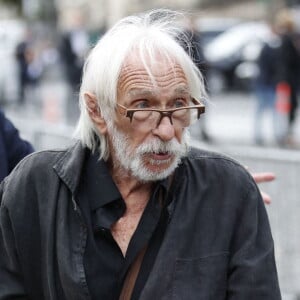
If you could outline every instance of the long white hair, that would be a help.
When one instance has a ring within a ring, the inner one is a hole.
[[[151,70],[151,65],[155,63],[158,58],[162,58],[174,65],[179,64],[185,74],[188,84],[191,96],[199,99],[205,97],[205,89],[202,76],[200,72],[188,54],[183,47],[189,48],[190,43],[187,36],[184,33],[184,28],[181,21],[185,16],[181,13],[164,9],[157,9],[149,12],[133,16],[129,16],[122,19],[113,26],[97,43],[88,56],[84,66],[82,81],[79,98],[81,112],[75,134],[80,138],[81,142],[93,151],[98,149],[100,154],[100,158],[107,159],[109,154],[108,144],[105,137],[97,130],[89,116],[84,97],[85,92],[89,92],[95,95],[101,112],[103,117],[106,122],[113,122],[117,100],[117,89],[118,81],[125,59],[131,54],[136,55],[137,59],[141,60],[150,77],[154,80]]]

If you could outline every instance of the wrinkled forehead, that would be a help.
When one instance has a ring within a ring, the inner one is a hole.
[[[148,54],[143,57],[143,58],[138,55],[134,55],[137,53],[133,53],[127,56],[122,66],[118,82],[118,90],[123,90],[127,88],[131,84],[144,86],[145,82],[148,86],[158,87],[162,87],[166,84],[175,83],[180,83],[187,86],[187,82],[185,74],[181,66],[175,59],[171,57],[163,56],[157,52],[150,58]]]

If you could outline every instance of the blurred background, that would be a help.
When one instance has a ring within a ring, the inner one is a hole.
[[[300,299],[300,241],[299,237],[300,221],[299,183],[297,178],[300,171],[300,120],[298,104],[300,81],[300,0],[142,0],[0,0],[0,108],[19,130],[22,137],[30,141],[37,150],[65,146],[72,142],[72,134],[79,114],[78,103],[78,88],[80,83],[82,64],[89,50],[111,25],[123,16],[154,8],[162,7],[183,10],[190,16],[185,25],[194,46],[192,56],[205,77],[208,92],[207,113],[191,130],[195,146],[223,152],[237,159],[252,171],[274,171],[278,180],[261,187],[272,196],[273,202],[267,208],[273,232],[281,289],[285,300]]]

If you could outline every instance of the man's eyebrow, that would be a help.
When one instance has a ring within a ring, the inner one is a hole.
[[[174,91],[175,94],[190,94],[190,91],[188,87],[186,86],[179,86],[181,87],[177,87]]]
[[[133,97],[137,96],[141,97],[139,96],[153,96],[154,94],[154,92],[149,90],[143,89],[133,89],[128,92],[129,96],[133,96]]]

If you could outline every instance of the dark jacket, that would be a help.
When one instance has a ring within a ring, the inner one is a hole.
[[[280,51],[280,47],[279,42],[275,41],[267,42],[263,46],[258,59],[257,64],[259,69],[259,73],[256,79],[258,85],[267,86],[275,90],[276,86],[279,81],[278,66],[279,55]]]
[[[4,177],[8,175],[18,162],[24,157],[30,153],[33,152],[33,148],[30,143],[20,138],[18,130],[14,126],[5,116],[3,112],[0,109],[0,183]]]
[[[291,86],[296,88],[299,83],[300,67],[300,56],[298,50],[295,45],[295,37],[291,34],[283,34],[281,37],[281,43],[279,57],[277,62],[278,66],[278,73],[280,81],[288,82]]]
[[[169,194],[172,200],[168,207],[170,219],[161,247],[140,298],[144,300],[162,299],[199,300],[237,299],[242,300],[274,300],[281,299],[279,290],[273,250],[273,244],[266,211],[258,189],[250,175],[235,161],[217,154],[193,149],[177,169]],[[9,177],[4,180],[0,189],[1,202],[0,229],[0,299],[64,300],[79,300],[90,299],[84,270],[83,257],[87,236],[87,231],[76,201],[76,191],[81,175],[86,149],[79,143],[65,151],[46,151],[33,154],[22,161]]]

